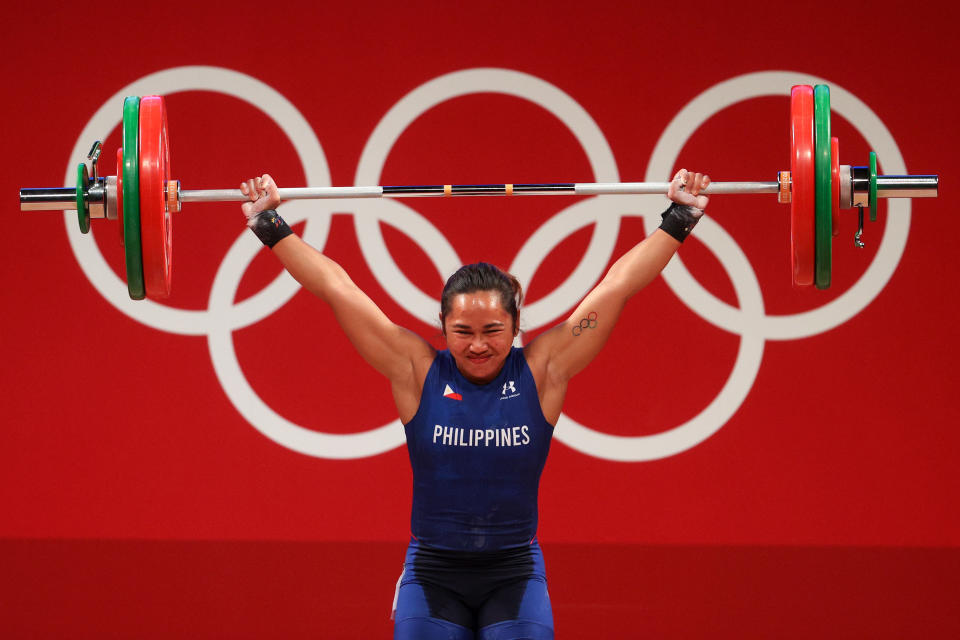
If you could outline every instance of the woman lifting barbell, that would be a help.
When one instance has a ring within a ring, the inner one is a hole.
[[[485,262],[462,267],[447,280],[441,296],[439,320],[448,348],[439,352],[418,335],[393,323],[335,262],[296,237],[275,210],[281,201],[276,183],[268,174],[240,185],[249,200],[240,206],[252,230],[303,287],[329,304],[342,328],[366,362],[389,379],[400,419],[404,425],[414,480],[410,541],[395,598],[395,640],[553,638],[553,623],[542,554],[536,539],[539,480],[570,379],[589,364],[604,345],[628,299],[656,278],[703,214],[709,198],[699,193],[710,183],[708,176],[680,170],[669,184],[668,197],[672,200],[659,229],[621,256],[566,320],[519,349],[511,345],[518,332],[522,289],[516,278]]]

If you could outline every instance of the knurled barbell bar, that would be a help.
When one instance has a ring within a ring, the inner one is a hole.
[[[246,201],[240,189],[185,190],[170,175],[169,138],[165,102],[161,96],[126,97],[123,109],[123,147],[117,151],[117,175],[100,178],[96,169],[102,146],[97,140],[87,157],[90,164],[79,164],[76,187],[20,189],[21,211],[76,209],[81,232],[88,233],[91,218],[120,219],[129,297],[133,299],[169,297],[172,269],[172,213],[180,211],[184,202]],[[820,290],[830,287],[832,264],[832,237],[838,231],[838,210],[856,207],[860,212],[855,244],[862,247],[863,207],[869,207],[871,220],[875,220],[878,197],[938,197],[938,175],[877,175],[876,153],[870,152],[869,166],[839,165],[838,138],[831,137],[829,88],[825,85],[797,85],[791,89],[791,169],[778,172],[776,182],[712,182],[703,194],[777,194],[779,203],[791,203],[791,235],[793,284],[799,287],[815,284]],[[381,198],[519,195],[666,194],[670,182],[633,182],[629,183],[553,183],[281,188],[280,199]]]

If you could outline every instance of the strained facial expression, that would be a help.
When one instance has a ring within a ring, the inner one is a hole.
[[[479,384],[490,382],[498,375],[511,348],[516,333],[516,329],[512,316],[503,308],[498,291],[479,291],[456,295],[453,299],[448,314],[441,318],[448,347],[461,373],[470,381]]]

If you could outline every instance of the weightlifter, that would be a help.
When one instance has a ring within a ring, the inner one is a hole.
[[[709,198],[699,193],[711,182],[706,175],[679,170],[668,187],[669,204],[659,229],[621,256],[567,319],[521,348],[511,346],[518,333],[522,289],[514,277],[485,262],[462,267],[448,279],[442,292],[439,319],[448,349],[438,351],[418,335],[393,323],[335,262],[302,241],[274,210],[281,203],[276,182],[267,174],[240,185],[248,201],[240,205],[250,228],[303,287],[330,305],[342,329],[365,360],[389,380],[400,419],[404,425],[414,480],[410,541],[395,598],[395,640],[497,640],[517,638],[546,639],[555,636],[543,558],[537,539],[539,481],[569,381],[600,352],[628,300],[658,275],[702,216]]]

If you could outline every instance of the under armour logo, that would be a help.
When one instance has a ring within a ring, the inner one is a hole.
[[[516,390],[513,379],[503,385],[502,395],[507,395],[508,390],[512,393],[516,393]]]

